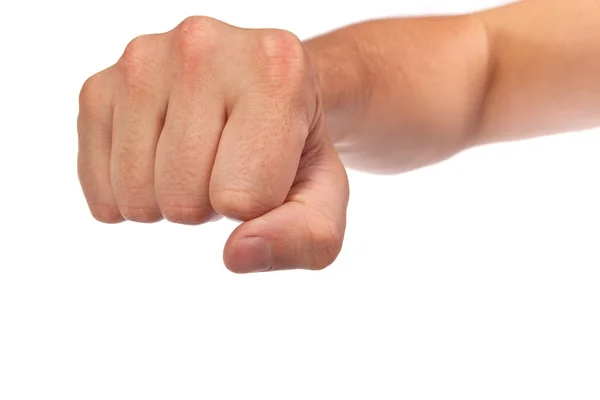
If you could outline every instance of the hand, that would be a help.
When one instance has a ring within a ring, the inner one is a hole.
[[[311,56],[299,39],[287,31],[241,29],[207,17],[189,17],[174,29],[162,34],[140,36],[132,41],[116,64],[88,79],[81,90],[78,122],[79,142],[78,171],[83,191],[93,216],[101,222],[114,223],[125,219],[138,222],[153,222],[162,219],[185,224],[200,224],[223,216],[242,221],[229,238],[224,248],[224,262],[229,269],[237,273],[294,268],[321,269],[332,263],[340,251],[344,234],[348,192],[347,176],[327,132],[316,71]]]

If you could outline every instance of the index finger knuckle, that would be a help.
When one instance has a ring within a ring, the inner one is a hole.
[[[270,79],[276,82],[280,82],[293,83],[303,81],[308,69],[307,63],[307,59],[303,44],[297,36],[291,32],[277,29],[268,29],[261,32],[259,40],[259,55],[263,59],[264,71]]]

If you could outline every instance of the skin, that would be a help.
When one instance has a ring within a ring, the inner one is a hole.
[[[297,268],[321,269],[331,264],[342,248],[349,192],[345,167],[376,173],[398,173],[438,162],[474,146],[600,126],[600,2],[596,0],[528,0],[470,15],[378,20],[355,24],[303,42],[287,30],[243,29],[206,17],[189,17],[169,32],[134,38],[116,64],[86,80],[80,93],[78,173],[92,215],[101,222],[154,222],[163,218],[176,223],[201,224],[224,216],[241,221],[224,246],[224,264],[232,271],[240,273]]]

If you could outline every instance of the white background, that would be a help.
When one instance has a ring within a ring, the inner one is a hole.
[[[194,228],[166,223],[102,225],[89,216],[76,176],[76,122],[78,90],[86,77],[116,61],[128,41],[139,34],[169,30],[188,15],[208,15],[246,27],[284,27],[304,38],[362,19],[400,15],[464,12],[503,3],[499,1],[365,1],[147,1],[4,1],[0,7],[0,207],[0,399],[400,399],[600,399],[600,193],[600,131],[580,132],[517,143],[488,146],[471,150],[441,164],[399,176],[350,175],[352,195],[344,250],[334,265],[323,272],[296,271],[238,276],[222,267],[221,249],[234,224],[228,220]]]

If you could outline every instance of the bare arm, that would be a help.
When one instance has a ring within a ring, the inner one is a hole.
[[[233,271],[240,273],[295,268],[322,269],[333,262],[341,249],[345,230],[349,187],[340,156],[347,166],[375,172],[399,172],[439,161],[472,145],[594,126],[600,123],[600,6],[597,0],[530,0],[491,11],[465,16],[381,20],[354,25],[303,43],[290,32],[270,29],[243,29],[206,17],[189,17],[167,33],[140,36],[130,42],[120,59],[112,66],[87,79],[80,93],[78,174],[92,214],[102,222],[153,222],[165,218],[176,223],[199,224],[224,216],[243,221],[232,233],[224,248],[224,263]]]
[[[378,20],[350,26],[307,41],[306,45],[314,54],[319,69],[327,118],[339,153],[347,166],[375,172],[400,172],[442,160],[470,146],[502,140],[519,139],[600,125],[600,2],[596,0],[528,0],[479,13],[461,16]]]
[[[491,83],[487,95],[482,124],[478,133],[478,142],[488,142],[508,139],[518,139],[565,131],[589,128],[600,125],[600,1],[596,0],[530,0],[482,13],[478,15],[487,27],[490,45]]]

